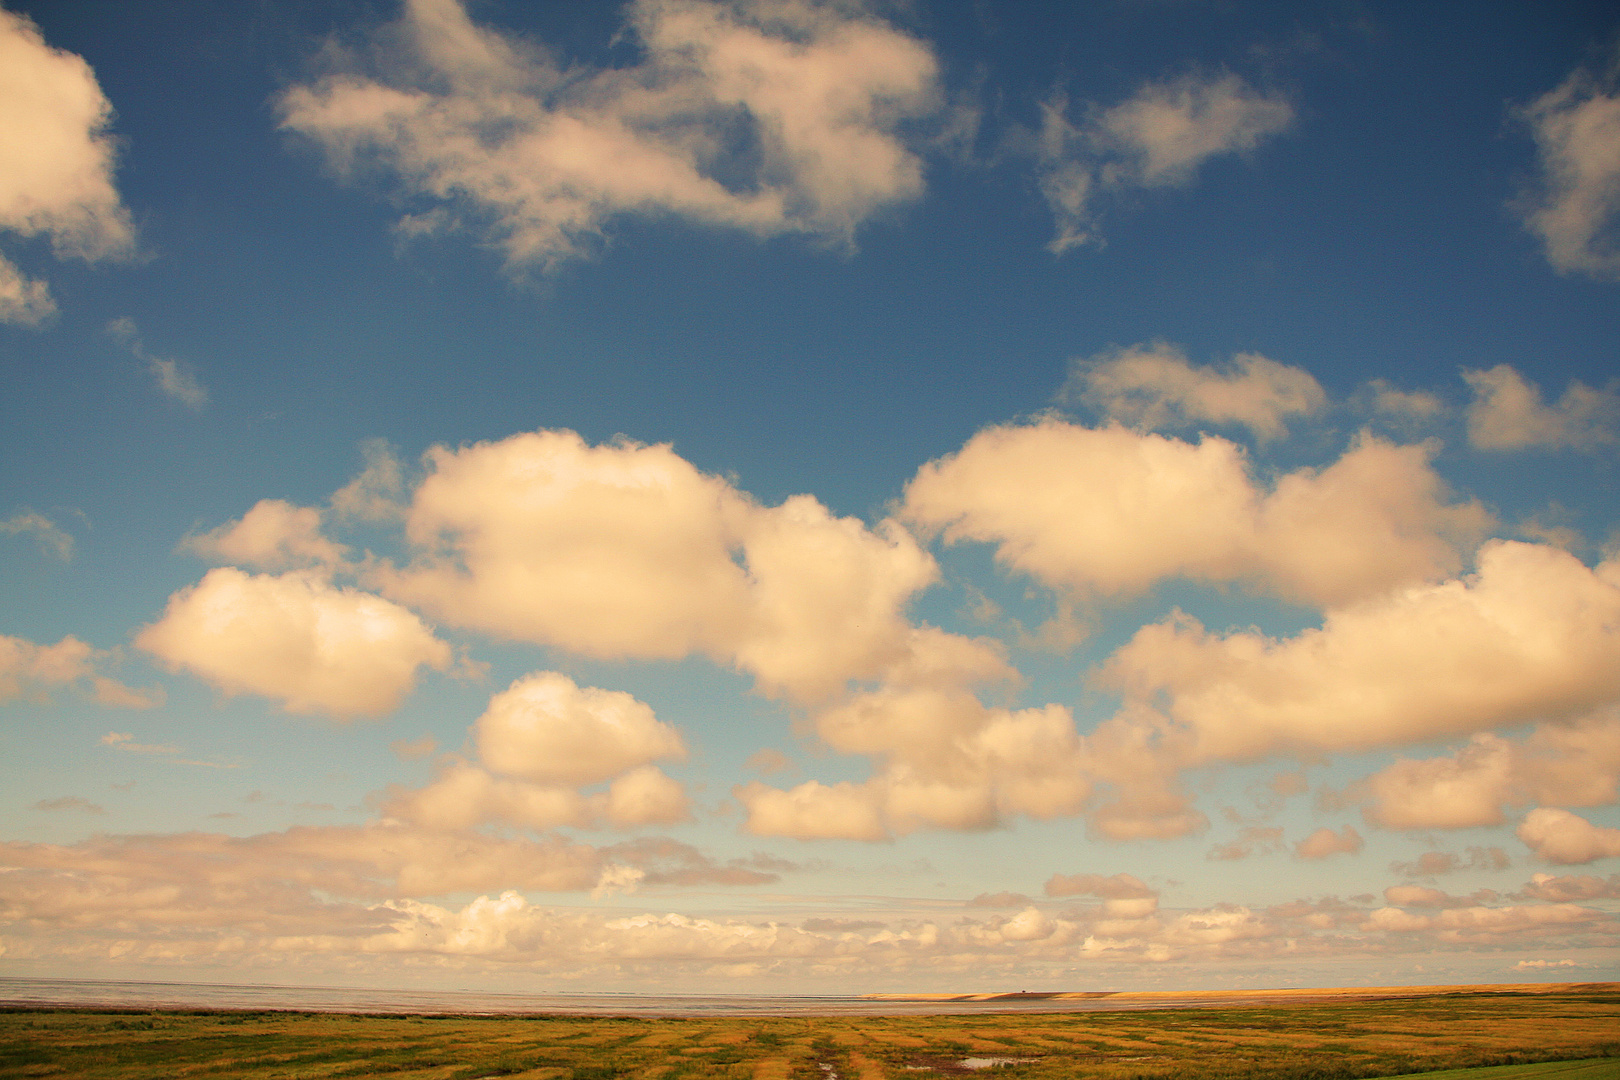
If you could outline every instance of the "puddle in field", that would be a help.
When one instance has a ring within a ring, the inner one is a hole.
[[[985,1070],[999,1067],[1025,1064],[1040,1061],[1040,1057],[989,1057],[971,1056],[959,1059],[929,1059],[924,1062],[905,1066],[908,1071],[924,1071],[956,1073]]]

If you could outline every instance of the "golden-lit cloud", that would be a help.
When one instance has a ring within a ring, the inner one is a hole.
[[[1279,640],[1250,630],[1214,634],[1184,615],[1144,627],[1109,659],[1099,679],[1137,702],[1163,698],[1165,716],[1187,744],[1189,760],[1254,760],[1281,753],[1361,750],[1463,734],[1546,719],[1572,718],[1620,698],[1620,653],[1611,628],[1620,617],[1620,568],[1606,562],[1594,570],[1560,549],[1511,541],[1490,541],[1477,554],[1478,573],[1432,585],[1423,585],[1327,612],[1321,627]]]
[[[140,631],[135,643],[171,668],[189,671],[228,694],[252,693],[279,702],[290,712],[326,714],[341,719],[390,713],[411,690],[420,666],[443,671],[451,665],[452,651],[413,613],[380,597],[349,588],[336,587],[314,572],[294,571],[279,575],[250,575],[232,566],[212,569],[199,583],[173,594],[161,619]]]
[[[264,499],[255,504],[241,519],[202,534],[186,537],[181,546],[207,560],[275,571],[321,567],[334,568],[345,563],[346,549],[322,535],[322,513],[315,508],[297,507],[279,499]]]
[[[98,670],[113,663],[114,654],[93,647],[70,635],[51,645],[42,645],[19,637],[0,635],[0,704],[20,700],[40,702],[49,700],[60,690],[70,690],[106,707],[144,709],[161,705],[166,698],[161,688],[135,689],[107,676]]]
[[[850,680],[882,678],[889,669],[933,662],[947,642],[957,663],[1005,669],[990,644],[910,625],[903,608],[939,574],[934,559],[892,520],[870,528],[854,518],[836,518],[812,496],[796,496],[767,508],[719,477],[703,474],[668,447],[621,442],[591,447],[571,431],[543,431],[455,449],[437,447],[426,456],[430,472],[413,493],[406,521],[407,536],[419,554],[405,566],[381,565],[371,576],[383,593],[447,623],[601,658],[675,659],[698,653],[751,673],[767,694],[811,701],[834,697]]]
[[[1620,247],[1616,246],[1614,231],[1620,212],[1620,94],[1611,71],[1607,78],[1581,68],[1570,75],[1563,83],[1522,110],[1520,116],[1528,122],[1537,144],[1542,175],[1538,189],[1528,194],[1520,206],[1528,229],[1542,239],[1549,264],[1562,273],[1582,273],[1602,278],[1620,278]]]
[[[155,355],[146,349],[134,320],[128,317],[121,317],[109,323],[106,328],[108,335],[125,347],[138,359],[144,363],[162,393],[169,398],[195,411],[205,407],[209,399],[208,392],[190,366],[172,358]]]
[[[922,161],[900,134],[903,123],[941,109],[936,60],[928,46],[852,5],[784,0],[638,0],[627,7],[627,38],[641,48],[640,63],[595,69],[564,63],[537,43],[475,24],[458,0],[408,0],[401,20],[380,34],[369,63],[346,56],[319,80],[292,88],[279,99],[283,127],[309,138],[347,175],[381,172],[424,210],[400,221],[405,236],[460,226],[476,228],[504,250],[509,268],[546,267],[590,251],[617,217],[668,215],[763,236],[797,232],[845,246],[871,215],[922,193]]]
[[[1194,367],[1181,349],[1163,341],[1113,350],[1074,364],[1064,395],[1084,402],[1109,418],[1129,426],[1147,429],[1205,424],[1244,426],[1262,441],[1286,435],[1286,418],[1311,415],[1326,406],[1326,394],[1316,379],[1302,368],[1281,364],[1256,353],[1238,353],[1226,367]]]
[[[1544,861],[1560,864],[1585,864],[1601,858],[1620,856],[1620,829],[1593,825],[1584,818],[1563,809],[1539,806],[1528,814],[1517,830],[1517,835]]]
[[[1172,80],[1144,83],[1130,98],[1111,107],[1083,105],[1080,117],[1073,117],[1066,96],[1059,94],[1043,103],[1038,156],[1040,186],[1057,223],[1057,234],[1047,247],[1056,254],[1086,243],[1101,243],[1096,218],[1099,197],[1129,189],[1187,185],[1206,161],[1218,155],[1247,152],[1293,125],[1294,109],[1282,95],[1259,91],[1234,74],[1211,77],[1191,75]]]
[[[604,911],[539,905],[515,887],[451,903],[411,888],[401,897],[377,897],[377,889],[422,872],[419,886],[450,886],[502,874],[541,890],[631,887],[671,874],[726,872],[690,849],[660,844],[597,850],[552,842],[468,841],[447,849],[448,836],[415,835],[394,825],[359,829],[307,829],[240,839],[201,834],[170,838],[99,838],[77,846],[0,845],[0,902],[11,916],[8,957],[70,956],[85,949],[125,964],[192,959],[273,960],[280,970],[363,960],[377,971],[427,962],[477,970],[536,962],[561,975],[598,978],[628,970],[638,979],[735,974],[744,962],[799,979],[945,974],[1071,973],[1076,964],[1328,960],[1409,954],[1597,947],[1617,930],[1614,914],[1564,899],[1495,905],[1411,885],[1388,887],[1381,907],[1324,896],[1257,908],[1226,904],[1166,909],[1155,891],[1129,875],[1057,877],[1047,891],[1064,902],[1026,902],[942,919],[912,913],[856,919],[820,917],[799,920],[695,917],[653,908]],[[1594,899],[1611,891],[1602,881],[1538,877],[1526,890]]]
[[[519,679],[492,698],[471,732],[479,754],[476,762],[452,758],[443,763],[433,781],[422,789],[392,789],[386,808],[389,815],[439,829],[466,829],[490,822],[542,831],[562,826],[592,826],[604,821],[618,827],[681,822],[691,817],[686,790],[651,762],[686,757],[686,748],[678,731],[655,718],[652,709],[627,693],[579,686],[561,673],[537,672]],[[607,790],[589,795],[581,789],[611,780]]]
[[[1464,370],[1463,375],[1475,395],[1467,413],[1469,443],[1478,449],[1503,451],[1533,448],[1589,450],[1604,445],[1613,445],[1620,437],[1620,394],[1613,386],[1598,390],[1573,381],[1558,401],[1550,405],[1542,403],[1540,391],[1509,365],[1503,364],[1487,370]]]
[[[1295,857],[1303,859],[1318,859],[1337,854],[1357,854],[1364,848],[1364,840],[1353,826],[1346,825],[1339,831],[1324,827],[1317,829],[1294,846]]]
[[[1568,722],[1540,724],[1522,739],[1510,739],[1491,732],[1479,732],[1454,753],[1427,759],[1402,758],[1357,784],[1355,790],[1366,800],[1365,813],[1369,821],[1393,828],[1467,827],[1499,824],[1505,820],[1505,807],[1532,803],[1555,806],[1595,806],[1614,802],[1620,793],[1620,714],[1610,708]]]
[[[946,542],[993,542],[1000,562],[1049,586],[1085,595],[1126,596],[1170,578],[1245,584],[1268,593],[1319,605],[1336,605],[1447,576],[1461,567],[1463,550],[1481,537],[1492,519],[1479,503],[1451,501],[1423,446],[1399,446],[1365,435],[1325,470],[1302,469],[1279,476],[1269,491],[1253,479],[1246,455],[1235,443],[1209,435],[1195,443],[1115,426],[1091,428],[1050,417],[1028,424],[986,428],[956,453],[924,466],[906,488],[904,512],[909,520],[944,531]]]
[[[50,46],[27,16],[0,9],[0,148],[0,230],[24,237],[47,236],[57,256],[93,260],[130,254],[134,244],[133,225],[113,182],[117,146],[107,130],[114,112],[89,65],[81,56]],[[29,278],[10,260],[0,255],[0,323],[38,324],[55,313],[56,307],[45,281]]]

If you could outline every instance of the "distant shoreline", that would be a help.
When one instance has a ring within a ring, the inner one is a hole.
[[[295,1012],[360,1015],[735,1017],[794,1016],[849,1017],[1118,1012],[1411,999],[1461,994],[1543,995],[1576,992],[1620,992],[1620,982],[1445,985],[1429,986],[1180,991],[1062,991],[836,995],[790,994],[518,993],[249,985],[126,982],[0,977],[0,1010]]]
[[[918,994],[874,993],[861,996],[863,1000],[902,1002],[942,1002],[1102,1001],[1154,1003],[1158,1002],[1191,1003],[1197,1002],[1228,1003],[1247,1001],[1318,1001],[1352,999],[1380,999],[1464,993],[1509,993],[1520,994],[1563,993],[1581,990],[1609,991],[1620,989],[1620,982],[1602,981],[1597,982],[1457,984],[1400,986],[1323,988],[1277,988],[1189,991],[1031,991],[964,993],[924,993]]]

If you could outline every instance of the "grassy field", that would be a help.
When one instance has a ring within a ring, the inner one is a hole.
[[[906,1077],[990,1075],[1031,1080],[1074,1077],[1317,1080],[1427,1073],[1490,1066],[1515,1067],[1476,1074],[1477,1080],[1606,1080],[1620,1077],[1620,988],[1609,985],[1547,993],[1459,991],[1393,1000],[1285,1001],[1261,1006],[1116,1012],[888,1017],[733,1017],[696,1019],[349,1015],[272,1012],[151,1012],[19,1009],[0,1010],[0,1076],[121,1080],[156,1077],[328,1078],[382,1076],[428,1080],[522,1077],[532,1080],[709,1077],[745,1080],[868,1080]],[[1570,1064],[1525,1069],[1528,1063],[1598,1059],[1579,1070]],[[1014,1059],[976,1072],[989,1059]]]
[[[1620,1058],[1600,1058],[1577,1061],[1553,1062],[1438,1071],[1406,1075],[1388,1080],[1414,1080],[1418,1077],[1428,1080],[1610,1080],[1620,1076]]]

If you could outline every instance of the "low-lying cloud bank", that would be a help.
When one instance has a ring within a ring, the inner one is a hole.
[[[1609,948],[1620,942],[1620,917],[1588,903],[1617,895],[1614,880],[1537,874],[1513,902],[1483,902],[1416,885],[1390,886],[1381,904],[1372,897],[1312,897],[1259,909],[1227,904],[1195,909],[1162,907],[1158,892],[1129,874],[1053,875],[1041,904],[1019,896],[1008,911],[979,899],[951,912],[854,920],[702,918],[653,910],[597,910],[536,905],[515,888],[454,904],[362,897],[389,876],[420,889],[464,888],[496,876],[541,891],[612,878],[615,864],[648,881],[663,873],[673,884],[773,876],[743,866],[717,867],[681,844],[642,844],[607,854],[567,843],[459,845],[394,826],[300,831],[234,841],[219,837],[105,838],[72,848],[7,844],[3,856],[14,869],[0,878],[8,959],[111,960],[125,965],[282,963],[336,971],[355,964],[508,971],[541,965],[558,984],[583,977],[791,975],[846,979],[1077,976],[1100,965],[1331,960],[1459,953],[1517,955],[1523,952]]]

